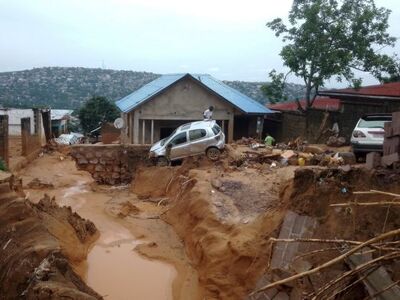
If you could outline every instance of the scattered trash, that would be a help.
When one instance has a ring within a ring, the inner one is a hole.
[[[54,139],[55,143],[61,145],[71,145],[80,143],[84,137],[83,134],[77,133],[71,133],[69,134],[62,134],[57,138]]]

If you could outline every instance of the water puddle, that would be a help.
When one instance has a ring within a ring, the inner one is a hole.
[[[172,299],[172,282],[177,272],[170,266],[166,264],[145,259],[138,255],[133,249],[135,245],[135,241],[131,241],[111,246],[95,245],[89,254],[87,260],[88,268],[86,282],[100,294],[107,299],[118,299],[122,300],[135,299],[152,299],[157,300]]]
[[[106,299],[119,300],[141,299],[164,300],[172,299],[172,283],[177,274],[176,269],[172,266],[163,262],[146,259],[134,251],[135,246],[144,242],[136,240],[129,230],[115,219],[104,212],[104,205],[108,198],[106,194],[90,192],[83,183],[79,183],[75,186],[65,189],[62,196],[58,201],[60,205],[68,205],[83,217],[92,220],[100,232],[100,236],[88,254],[87,260],[80,265],[76,266],[76,270],[86,282],[90,286]]]

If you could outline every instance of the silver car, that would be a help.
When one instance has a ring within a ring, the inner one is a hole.
[[[185,124],[177,128],[170,136],[159,141],[151,147],[149,156],[157,162],[157,165],[167,165],[171,161],[194,155],[206,154],[209,159],[216,160],[219,158],[221,151],[225,145],[225,136],[221,129],[218,125],[215,120],[204,120]]]

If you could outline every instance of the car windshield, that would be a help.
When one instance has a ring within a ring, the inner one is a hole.
[[[381,118],[377,119],[373,118],[375,119],[361,119],[357,127],[362,128],[384,128],[384,123],[389,122],[390,120],[386,118]]]
[[[160,143],[161,146],[164,146],[165,142],[167,141],[176,133],[177,129],[175,129],[169,136],[161,140]]]

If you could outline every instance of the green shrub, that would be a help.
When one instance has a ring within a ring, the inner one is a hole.
[[[0,158],[0,170],[2,171],[6,171],[7,169],[5,162]]]

